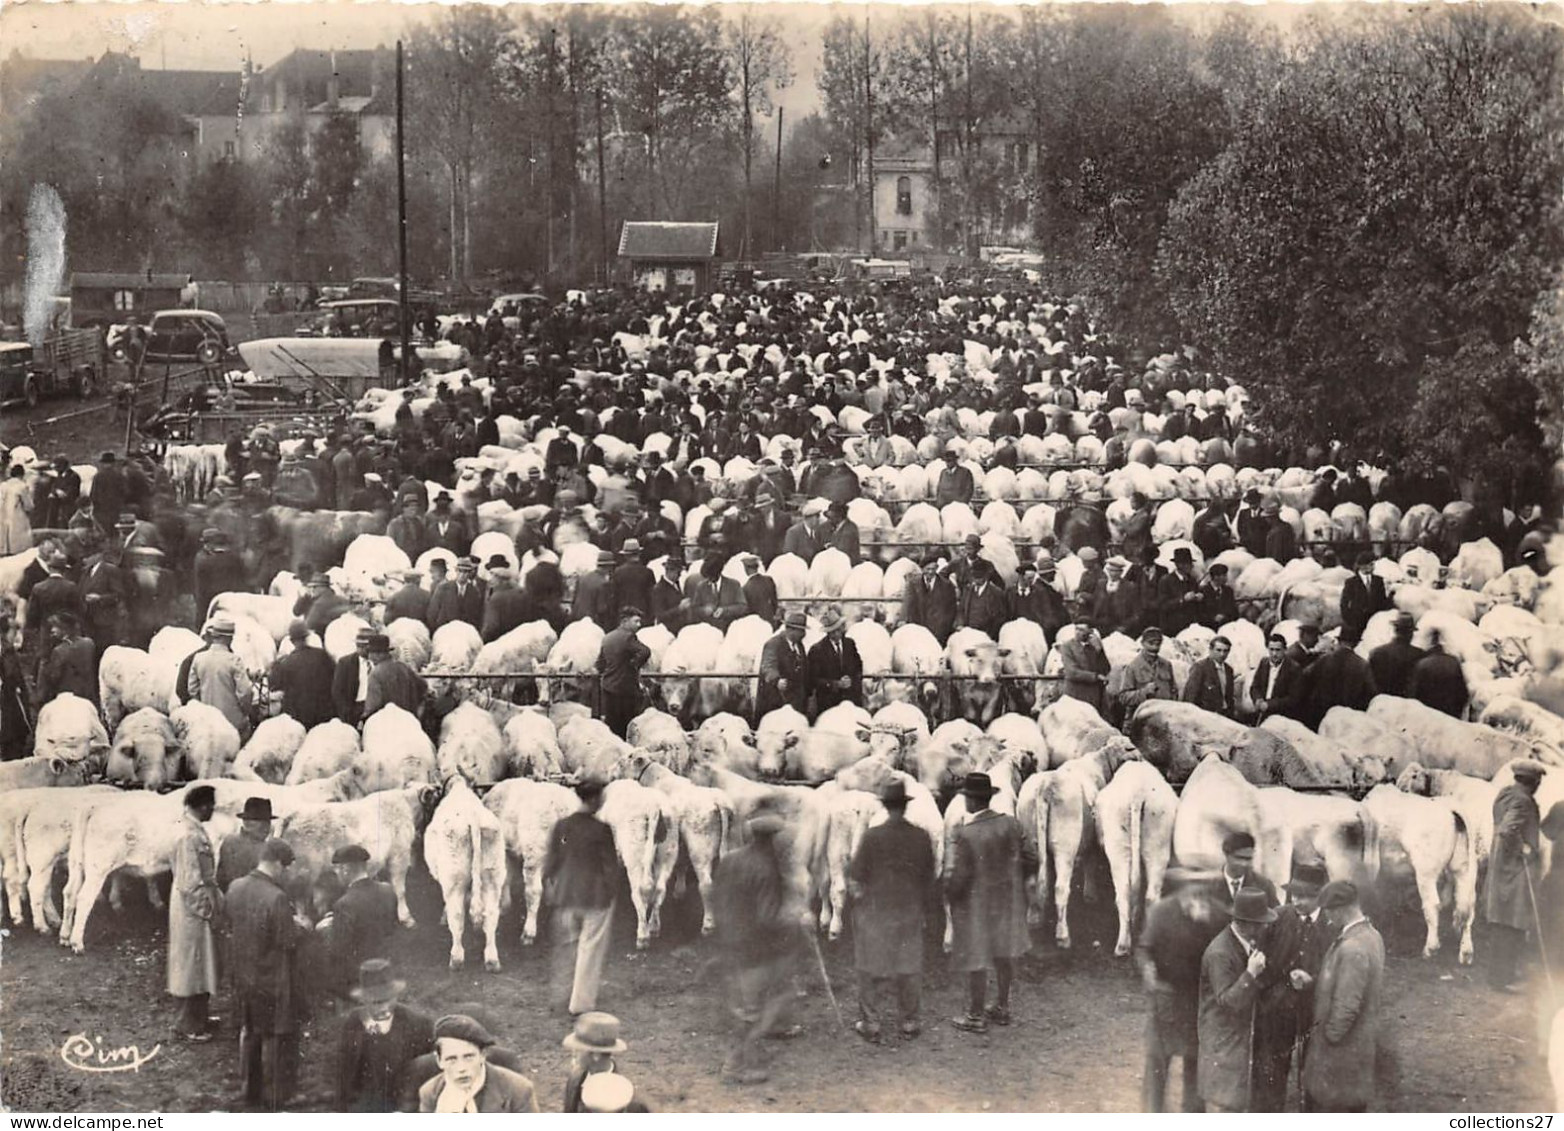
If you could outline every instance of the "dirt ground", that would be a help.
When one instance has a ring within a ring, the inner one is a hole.
[[[72,396],[43,399],[33,408],[20,405],[0,409],[0,441],[10,447],[27,444],[46,458],[59,453],[66,454],[74,463],[95,462],[102,451],[111,450],[122,454],[125,435],[124,420],[116,423],[112,400],[105,391],[85,400]],[[124,367],[112,364],[104,387],[125,379]]]
[[[665,934],[645,953],[634,952],[633,915],[622,907],[601,1007],[620,1015],[632,1050],[619,1061],[653,1111],[1084,1111],[1138,1111],[1145,1002],[1130,960],[1112,958],[1111,905],[1084,908],[1075,952],[1060,952],[1042,935],[1023,967],[1013,1027],[974,1037],[946,1024],[962,1007],[961,989],[945,972],[932,938],[921,1039],[895,1048],[875,1048],[840,1030],[811,960],[801,972],[798,1017],[807,1030],[801,1038],[768,1046],[774,1058],[770,1083],[747,1087],[723,1085],[718,1070],[732,1037],[715,945],[698,937],[698,903],[692,886],[664,912]],[[12,928],[0,954],[0,1029],[5,1033],[0,1098],[12,1110],[121,1112],[233,1110],[238,1087],[235,1034],[226,1000],[213,1000],[225,1020],[218,1041],[192,1046],[170,1038],[171,1003],[164,993],[164,923],[132,882],[122,914],[101,903],[89,926],[87,954],[75,956],[27,928]],[[1504,996],[1486,989],[1477,970],[1417,957],[1417,934],[1399,921],[1391,933],[1384,1024],[1387,1037],[1377,1109],[1395,1111],[1541,1111],[1552,1106],[1537,1034],[1538,996]],[[551,961],[547,943],[523,950],[514,907],[502,921],[502,974],[446,970],[448,940],[432,881],[418,869],[411,903],[421,925],[396,940],[396,958],[414,1004],[436,1014],[479,1001],[501,1040],[518,1051],[546,1110],[559,1110],[570,1059],[559,1043],[568,1019],[549,1010]],[[329,1014],[311,1023],[304,1044],[299,1110],[329,1110],[336,1027]],[[95,1074],[69,1068],[59,1053],[76,1033],[103,1050],[132,1045],[157,1054],[135,1071]],[[851,1021],[854,1004],[850,939],[824,944],[832,982]],[[482,953],[469,933],[469,963]]]

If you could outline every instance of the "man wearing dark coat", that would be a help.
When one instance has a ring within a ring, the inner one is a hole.
[[[332,905],[329,920],[324,921],[327,943],[326,981],[329,992],[337,996],[345,995],[352,986],[362,964],[369,959],[385,959],[398,929],[398,907],[395,892],[391,884],[373,879],[369,873],[370,855],[364,847],[354,844],[337,849],[332,858],[333,869],[343,889]]]
[[[1292,718],[1297,710],[1297,697],[1301,687],[1302,673],[1295,661],[1287,654],[1285,638],[1273,634],[1268,641],[1267,657],[1259,662],[1250,686],[1250,697],[1255,706],[1258,721],[1274,714]]]
[[[655,579],[651,570],[642,560],[642,546],[638,538],[630,537],[623,542],[620,549],[622,561],[614,570],[611,576],[611,583],[620,606],[632,606],[644,612],[650,607],[652,591]]]
[[[1184,701],[1227,718],[1234,717],[1236,706],[1235,675],[1226,661],[1232,646],[1225,637],[1215,637],[1211,643],[1209,655],[1193,665],[1183,691]]]
[[[987,773],[967,773],[961,790],[971,816],[956,829],[944,886],[950,906],[953,939],[951,962],[953,970],[968,976],[968,1003],[966,1012],[951,1023],[962,1032],[984,1033],[991,1023],[1007,1027],[1011,1022],[1010,999],[1017,961],[1029,948],[1026,908],[1025,878],[1036,873],[1036,853],[1028,849],[1018,820],[988,807],[996,789]],[[993,967],[996,977],[996,1005],[986,1008],[988,969]]]
[[[940,568],[939,558],[929,557],[923,564],[922,574],[908,577],[903,599],[902,624],[921,624],[927,627],[941,645],[945,644],[954,628],[959,600],[959,594],[949,574]]]
[[[309,632],[303,619],[296,619],[289,626],[289,637],[293,645],[291,653],[273,662],[268,681],[269,694],[281,697],[281,711],[308,728],[335,717],[332,696],[334,664],[326,650],[307,644]]]
[[[744,560],[744,566],[747,576],[742,588],[744,598],[751,614],[759,617],[773,625],[777,623],[779,608],[777,588],[773,579],[761,571],[761,562],[758,557],[751,555]]]
[[[1299,721],[1314,731],[1332,706],[1342,706],[1364,711],[1378,692],[1368,663],[1354,651],[1359,640],[1344,628],[1338,645],[1311,665],[1304,674],[1300,696]]]
[[[485,605],[480,634],[484,643],[490,643],[531,619],[531,603],[524,592],[517,586],[513,572],[504,558],[497,555],[490,563],[490,581],[485,599]]]
[[[1327,884],[1320,894],[1320,908],[1336,938],[1322,960],[1313,1007],[1314,1019],[1302,1057],[1303,1112],[1363,1113],[1374,1095],[1377,1074],[1385,956],[1383,939],[1361,910],[1358,891],[1352,883],[1338,880]]]
[[[239,816],[241,824],[239,832],[226,838],[220,847],[217,858],[216,879],[219,889],[225,893],[236,880],[254,870],[260,861],[260,854],[271,833],[273,818],[271,803],[267,798],[252,797],[247,799]]]
[[[1167,635],[1176,636],[1191,624],[1201,619],[1203,592],[1193,573],[1193,554],[1186,546],[1174,549],[1174,570],[1159,577],[1156,588],[1156,601],[1160,626]]]
[[[95,704],[98,700],[97,664],[92,639],[81,634],[77,618],[69,613],[59,613],[51,617],[45,629],[45,637],[48,642],[46,654],[39,664],[37,683],[38,703],[43,705],[62,693],[72,693]]]
[[[760,660],[760,674],[756,705],[756,719],[783,705],[792,706],[801,713],[807,713],[809,688],[808,659],[802,645],[807,622],[802,610],[787,614],[783,629],[770,638],[763,647]]]
[[[390,964],[386,959],[370,959],[359,967],[358,982],[349,995],[358,1004],[343,1017],[338,1039],[336,1072],[338,1112],[390,1113],[401,1109],[400,1097],[408,1090],[406,1078],[414,1060],[433,1047],[433,1019],[399,1002],[406,983],[392,976]]]
[[[368,653],[370,638],[375,634],[372,628],[364,626],[357,633],[354,652],[337,660],[333,674],[331,692],[336,718],[354,727],[366,718],[365,709],[372,666]]]
[[[196,555],[194,561],[194,589],[197,616],[204,620],[213,598],[223,592],[248,590],[247,572],[242,557],[230,550],[228,535],[220,529],[211,528],[201,534],[202,548]]]
[[[1278,917],[1261,891],[1242,887],[1235,896],[1231,923],[1209,943],[1201,962],[1198,1026],[1199,1062],[1199,1092],[1208,1112],[1240,1112],[1250,1110],[1252,1091],[1252,1060],[1255,1008],[1267,959],[1259,947],[1265,928]]]
[[[1484,916],[1490,926],[1492,959],[1489,975],[1490,986],[1507,993],[1519,976],[1518,964],[1527,931],[1534,927],[1533,891],[1539,878],[1528,873],[1541,872],[1538,864],[1540,815],[1535,796],[1545,770],[1533,762],[1520,762],[1513,769],[1514,782],[1500,791],[1493,805],[1494,836],[1486,884]]]
[[[1263,506],[1262,511],[1267,521],[1264,546],[1264,556],[1284,565],[1297,557],[1297,539],[1292,529],[1280,516],[1280,505],[1275,499],[1267,499]]]
[[[452,620],[462,620],[478,629],[482,623],[486,589],[476,577],[478,563],[473,557],[462,557],[457,564],[457,577],[437,585],[431,596],[428,614],[428,624],[432,632]]]
[[[849,867],[848,880],[856,968],[858,973],[860,1018],[854,1030],[871,1043],[880,1043],[889,1020],[886,997],[892,988],[896,996],[895,1022],[903,1039],[915,1038],[921,1030],[919,1021],[925,912],[932,894],[935,877],[933,854],[928,835],[905,820],[908,795],[904,783],[893,779],[880,795],[888,815],[885,823],[867,830]]]
[[[621,608],[617,626],[603,637],[597,664],[600,677],[602,718],[616,736],[625,737],[628,725],[642,709],[640,670],[651,657],[650,649],[636,636],[642,624],[642,611],[634,606],[626,605]]]
[[[297,914],[282,884],[295,855],[286,841],[273,839],[264,845],[256,869],[233,883],[225,901],[230,930],[230,952],[239,1007],[241,1075],[245,1101],[269,1111],[280,1111],[291,1097],[296,1077],[301,1016],[304,1004],[296,990],[295,953],[310,927],[308,920]]]
[[[1100,715],[1104,713],[1105,692],[1111,668],[1092,623],[1090,614],[1083,606],[1076,610],[1072,637],[1057,645],[1062,664],[1063,694],[1090,704]]]
[[[1300,1040],[1307,1039],[1312,1024],[1314,987],[1333,935],[1318,906],[1318,898],[1329,877],[1322,865],[1296,864],[1285,888],[1290,901],[1280,908],[1263,947],[1267,959],[1256,1016],[1252,1108],[1257,1112],[1279,1113],[1285,1110],[1286,1093],[1295,1049]]]
[[[1043,628],[1045,641],[1052,646],[1060,629],[1071,621],[1062,597],[1053,587],[1055,568],[1052,559],[1045,554],[1037,565],[1025,560],[1018,565],[1016,582],[1008,595],[1012,617],[1031,621]]]
[[[1207,946],[1225,924],[1215,913],[1211,895],[1206,886],[1182,868],[1172,867],[1164,876],[1164,896],[1148,907],[1136,958],[1150,998],[1143,1077],[1143,1110],[1151,1114],[1165,1111],[1169,1065],[1174,1056],[1182,1060],[1182,1112],[1195,1114],[1203,1110],[1198,1091],[1197,1024],[1201,962]]]
[[[807,669],[809,683],[812,689],[816,716],[843,701],[861,705],[863,700],[862,683],[862,662],[855,642],[846,635],[847,624],[839,609],[833,606],[821,613],[820,624],[826,635],[808,652]]]
[[[1340,612],[1343,629],[1354,629],[1360,637],[1374,614],[1392,608],[1383,579],[1373,573],[1374,557],[1370,554],[1361,554],[1357,560],[1355,573],[1344,583],[1340,600]]]
[[[1464,718],[1470,697],[1460,660],[1443,649],[1441,636],[1437,628],[1429,633],[1429,648],[1423,657],[1414,665],[1408,690],[1411,697],[1434,709],[1458,719]]]
[[[956,623],[958,628],[971,628],[986,633],[990,639],[997,639],[1000,629],[1010,618],[1008,595],[992,564],[980,558],[973,566],[971,581],[963,588],[960,596]]]
[[[392,653],[389,638],[383,634],[373,634],[366,645],[372,666],[364,705],[364,719],[370,718],[386,705],[395,705],[417,717],[421,712],[428,690],[425,680]]]
[[[1212,565],[1199,587],[1200,596],[1198,622],[1215,630],[1240,618],[1235,594],[1227,582],[1228,570],[1224,564],[1218,563]]]
[[[1409,698],[1413,671],[1424,655],[1424,651],[1411,643],[1415,629],[1415,622],[1411,614],[1402,612],[1394,620],[1392,641],[1373,650],[1369,657],[1370,668],[1378,693]]]

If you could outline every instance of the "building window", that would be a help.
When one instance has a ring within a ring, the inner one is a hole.
[[[236,142],[229,140],[224,142],[224,160],[233,161],[236,157]]]
[[[893,250],[899,251],[905,249],[908,243],[908,232],[901,230],[893,231]]]
[[[114,309],[118,311],[127,312],[135,309],[135,292],[131,290],[116,290],[113,297]]]
[[[900,176],[897,181],[897,199],[896,210],[898,215],[911,215],[913,210],[912,205],[912,196],[911,179],[907,176]]]

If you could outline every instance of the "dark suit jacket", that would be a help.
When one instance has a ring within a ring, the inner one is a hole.
[[[366,878],[352,883],[333,905],[330,935],[331,975],[333,987],[342,993],[357,983],[361,962],[376,958],[389,958],[390,946],[398,930],[398,911],[395,893],[390,884]]]
[[[867,830],[849,867],[855,966],[862,973],[874,976],[917,974],[922,972],[924,919],[934,891],[935,878],[933,852],[927,835],[902,818],[891,818],[884,824]]]
[[[1231,718],[1234,712],[1236,691],[1234,674],[1230,666],[1224,663],[1219,666],[1213,657],[1208,657],[1193,665],[1183,693],[1183,700],[1207,710]]]
[[[487,588],[477,579],[469,583],[465,594],[459,592],[458,582],[452,579],[438,585],[431,596],[428,614],[428,624],[432,632],[452,620],[463,620],[478,629],[482,624]]]
[[[743,587],[743,593],[751,613],[775,624],[777,619],[778,605],[778,597],[775,582],[766,574],[757,574],[747,579]]]
[[[531,608],[531,602],[522,590],[512,587],[506,589],[492,590],[487,594],[481,628],[481,638],[485,643],[489,643],[524,623]]]
[[[1370,585],[1366,585],[1358,574],[1354,573],[1343,585],[1340,603],[1340,614],[1344,628],[1355,628],[1360,634],[1374,613],[1391,608],[1383,579],[1377,576],[1372,577]]]
[[[1325,714],[1335,705],[1365,711],[1377,692],[1369,664],[1347,646],[1338,646],[1309,667],[1304,674],[1301,691],[1299,720],[1311,729],[1317,729]]]
[[[332,696],[337,718],[354,726],[363,720],[363,705],[358,702],[361,657],[355,652],[337,660],[332,682]]]
[[[417,716],[421,711],[427,692],[426,682],[404,663],[393,658],[377,664],[371,671],[365,706],[365,718],[371,716],[387,704],[394,704]]]
[[[784,705],[790,705],[805,714],[810,689],[808,659],[800,644],[798,652],[794,652],[784,632],[779,632],[767,641],[762,650],[760,661],[760,676],[756,707],[757,720],[769,712]],[[778,679],[787,679],[789,683],[788,691],[784,693],[777,688]]]
[[[862,704],[862,662],[853,640],[845,636],[841,638],[841,654],[840,659],[831,637],[827,636],[809,650],[807,659],[809,679],[814,695],[816,712],[822,712],[843,701]],[[845,690],[836,686],[836,681],[844,675],[851,677],[851,686]]]
[[[1430,650],[1413,668],[1409,689],[1410,696],[1435,709],[1457,718],[1463,717],[1469,700],[1469,691],[1460,662],[1457,658],[1441,650]]]
[[[1247,955],[1241,943],[1229,928],[1217,935],[1208,946],[1202,960],[1199,996],[1199,1094],[1204,1101],[1237,1110],[1247,1110],[1250,1102],[1254,1011],[1259,991],[1259,981],[1247,973]]]
[[[924,624],[941,644],[945,643],[954,628],[959,601],[958,590],[947,575],[938,575],[932,585],[926,583],[922,575],[908,577],[904,596],[902,622],[906,624]]]
[[[366,1010],[361,1007],[351,1010],[344,1016],[339,1033],[337,1064],[337,1111],[386,1113],[401,1110],[400,1098],[406,1090],[406,1079],[412,1062],[429,1051],[433,1043],[433,1019],[404,1005],[398,1004],[394,1007],[390,1032],[383,1036],[371,1036],[364,1028]]]
[[[1298,707],[1298,699],[1301,683],[1302,671],[1290,657],[1284,657],[1264,715],[1281,715],[1294,718]],[[1260,661],[1251,683],[1250,694],[1252,700],[1263,698],[1270,679],[1271,661],[1267,658]]]
[[[282,692],[282,711],[308,728],[334,717],[333,687],[335,674],[333,661],[322,648],[303,646],[275,662],[270,672],[269,687],[272,692]]]
[[[1393,641],[1371,651],[1369,658],[1369,663],[1376,687],[1381,694],[1410,698],[1412,677],[1416,665],[1426,655],[1423,650],[1407,642]]]
[[[480,1113],[519,1112],[539,1112],[534,1086],[528,1078],[490,1061],[486,1067],[486,1082],[475,1098],[475,1105]],[[421,1086],[419,1090],[419,1111],[426,1113],[436,1112],[438,1100],[446,1087],[443,1073]]]

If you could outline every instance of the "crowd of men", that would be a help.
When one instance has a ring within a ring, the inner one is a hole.
[[[244,734],[273,709],[310,726],[334,718],[355,726],[391,702],[435,726],[454,703],[396,657],[384,631],[362,631],[354,654],[335,660],[309,641],[351,606],[318,563],[303,565],[289,653],[269,671],[267,702],[232,651],[233,621],[204,615],[218,593],[262,590],[285,563],[263,520],[271,507],[381,512],[387,534],[414,562],[433,548],[455,556],[401,576],[383,618],[470,623],[488,642],[527,622],[594,619],[606,633],[600,659],[602,715],[619,734],[645,703],[639,628],[763,618],[778,629],[762,653],[758,713],[789,703],[809,715],[862,697],[862,666],[839,608],[822,613],[823,640],[804,650],[805,618],[785,608],[764,566],[784,551],[809,561],[828,546],[863,561],[862,538],[846,507],[865,490],[844,456],[846,430],[811,409],[865,411],[864,464],[890,462],[890,436],[944,443],[935,503],[971,502],[977,486],[952,445],[958,409],[996,410],[991,467],[1016,466],[1018,439],[1067,430],[1084,393],[1163,416],[1162,436],[1228,440],[1243,464],[1265,466],[1282,456],[1354,467],[1353,452],[1271,452],[1244,422],[1221,410],[1199,416],[1171,394],[1220,384],[1184,360],[1132,372],[1077,310],[1029,293],[1011,300],[1014,323],[1043,322],[1072,362],[1012,332],[988,332],[995,380],[911,381],[931,353],[961,354],[983,300],[911,290],[839,299],[839,322],[874,327],[872,337],[829,331],[810,305],[750,296],[669,310],[646,297],[518,311],[519,331],[495,317],[450,331],[469,353],[473,376],[446,386],[419,416],[406,390],[389,433],[341,417],[285,453],[269,429],[234,435],[212,492],[181,507],[151,461],[101,457],[88,497],[65,456],[38,463],[35,489],[7,491],[7,546],[40,545],[19,586],[22,613],[0,627],[0,754],[26,755],[36,708],[63,691],[98,700],[97,661],[112,644],[145,645],[160,624],[201,626],[207,643],[180,668],[175,695],[212,704]],[[286,1103],[300,1019],[322,995],[363,1003],[343,1018],[341,1101],[359,1111],[414,1103],[392,1089],[415,1057],[437,1058],[415,1098],[422,1110],[536,1110],[531,1084],[504,1063],[488,1027],[471,1016],[413,1020],[380,947],[394,933],[395,901],[366,872],[363,848],[343,849],[305,916],[283,889],[293,858],[257,798],[243,833],[214,854],[203,828],[214,798],[191,790],[170,908],[170,992],[181,1001],[180,1033],[205,1040],[221,951],[243,1030],[246,1098],[272,1108]],[[1154,1005],[1146,1063],[1146,1107],[1160,1111],[1170,1057],[1184,1057],[1184,1102],[1221,1110],[1281,1110],[1294,1048],[1302,1055],[1304,1104],[1316,1110],[1359,1110],[1369,1102],[1383,947],[1352,885],[1299,869],[1284,907],[1250,870],[1244,845],[1230,840],[1222,878],[1177,873],[1148,917],[1141,962]],[[1054,534],[1028,549],[1007,586],[974,535],[958,547],[928,546],[899,613],[945,642],[960,627],[996,632],[1016,616],[1036,621],[1054,646],[1062,631],[1063,689],[1120,724],[1147,698],[1182,698],[1234,718],[1242,698],[1220,637],[1180,689],[1161,647],[1195,623],[1217,629],[1240,616],[1230,579],[1219,565],[1198,580],[1187,549],[1158,566],[1151,501],[1137,494],[1123,537],[1111,545],[1100,495],[1061,505]],[[908,798],[893,787],[881,798],[891,820],[867,834],[851,867],[860,1036],[875,1043],[919,1036],[923,927],[939,893],[951,904],[955,969],[967,976],[963,1033],[1011,1023],[1016,959],[1027,951],[1025,879],[1036,867],[1016,820],[988,808],[993,783],[974,773],[961,789],[972,818],[957,830],[946,875],[935,877],[926,837],[903,820]],[[1440,649],[1414,649],[1410,617],[1365,661],[1351,647],[1389,601],[1366,556],[1342,595],[1342,647],[1322,648],[1318,625],[1304,624],[1294,645],[1275,635],[1249,689],[1257,719],[1280,713],[1314,726],[1332,705],[1365,707],[1376,691],[1409,695],[1458,716],[1468,701],[1459,663]],[[717,925],[733,961],[744,1035],[724,1069],[742,1083],[766,1078],[763,1038],[791,1033],[792,974],[804,935],[787,897],[781,817],[763,812],[749,823],[750,843],[720,861]],[[593,1018],[613,908],[603,885],[614,854],[587,824],[570,849],[556,842],[550,890],[571,953],[569,1011]],[[555,529],[594,503],[599,567],[571,588],[547,560],[518,580],[505,557],[475,558],[473,510],[491,499],[542,510],[514,539],[517,556],[549,546]],[[1274,499],[1203,503],[1192,538],[1207,560],[1234,545],[1285,562],[1301,552]],[[475,491],[458,483],[456,461],[500,442],[500,417],[523,419],[529,437],[557,430],[529,474],[484,472]],[[1535,558],[1535,518],[1506,527],[1495,500],[1482,500],[1474,521],[1514,561]],[[600,434],[637,447],[659,432],[672,443],[615,469],[612,492],[593,483]],[[1404,505],[1455,498],[1453,476],[1390,477],[1381,494]],[[708,481],[694,459],[748,457],[760,471],[738,492]],[[1311,506],[1370,501],[1368,484],[1348,471],[1320,482]],[[1139,640],[1142,653],[1112,678],[1100,640],[1115,631]],[[1095,411],[1088,424],[1120,467],[1132,435]],[[689,546],[661,504],[711,511]],[[1053,586],[1066,552],[1086,566],[1071,601]],[[1536,849],[1533,814],[1497,836]],[[741,556],[745,582],[723,576],[733,555]],[[772,457],[761,437],[797,439]],[[644,355],[619,332],[656,339]],[[569,1100],[593,1111],[582,1079]],[[597,821],[588,788],[581,818]]]

